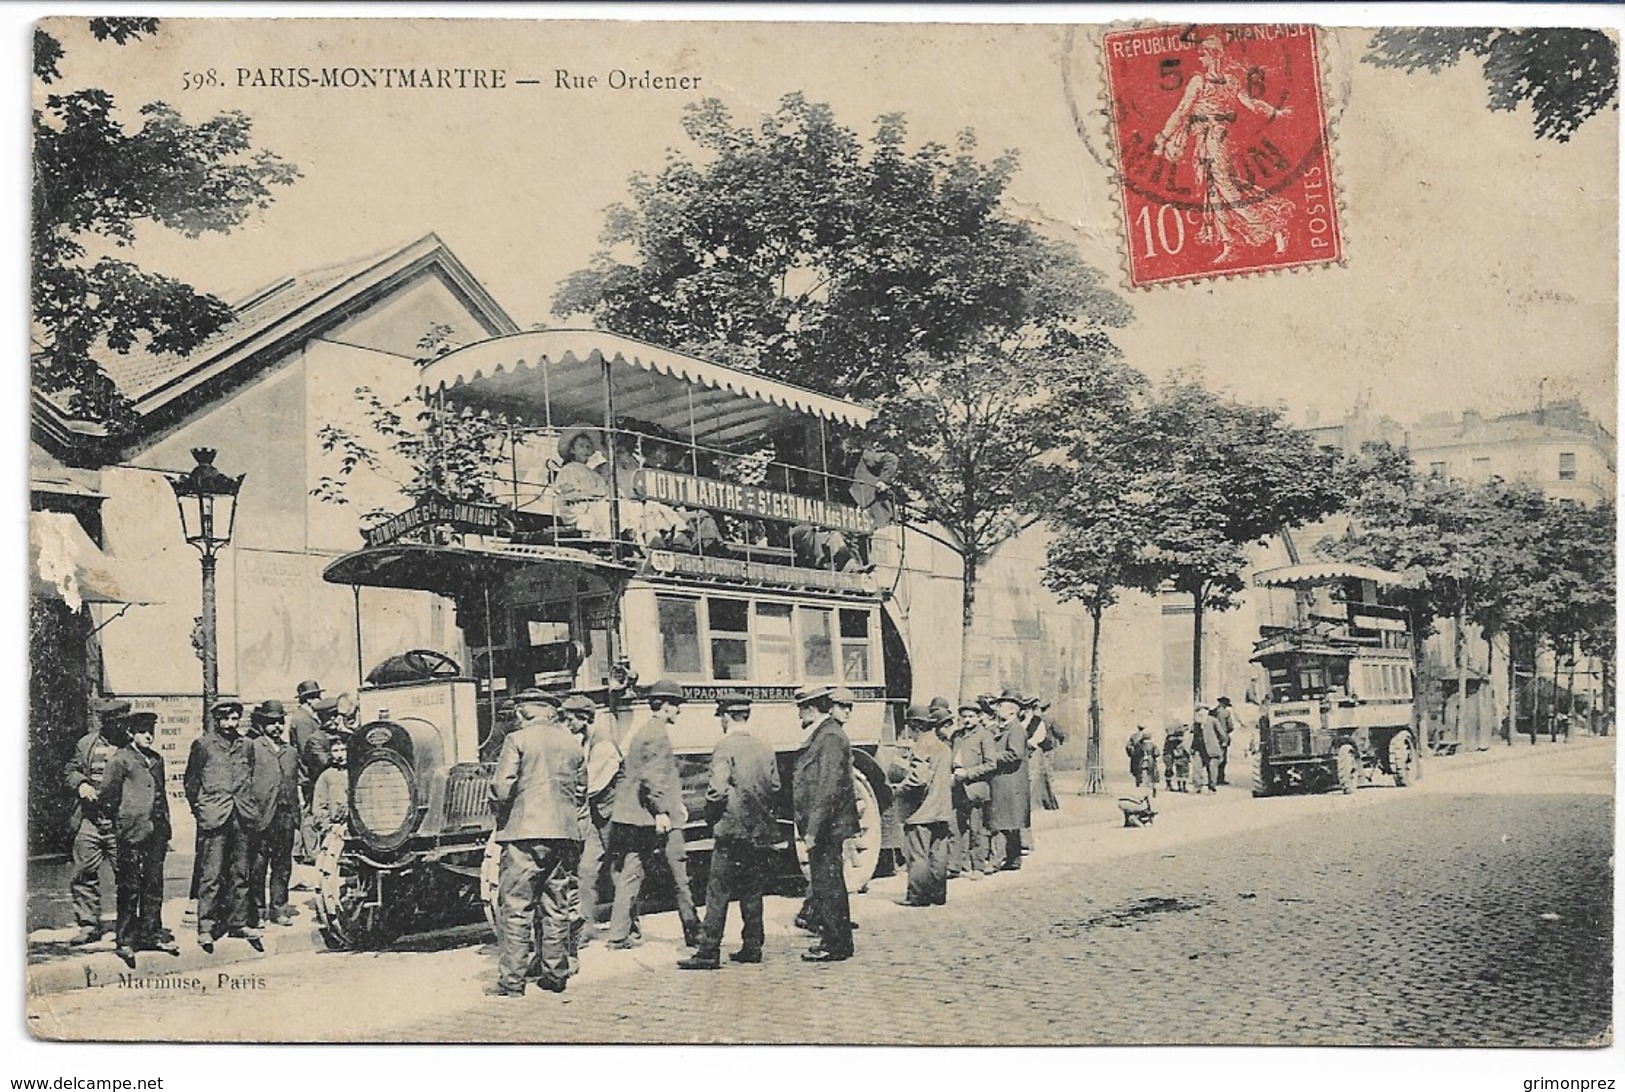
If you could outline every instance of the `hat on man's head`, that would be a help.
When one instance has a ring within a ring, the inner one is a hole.
[[[935,723],[941,723],[952,718],[954,711],[945,697],[937,696],[932,698],[927,708],[930,719]]]
[[[521,691],[512,698],[516,707],[528,704],[546,704],[557,708],[560,704],[560,699],[557,694],[534,687],[529,687]]]
[[[122,718],[120,723],[125,732],[132,736],[138,732],[154,732],[158,716],[154,711],[143,710],[129,713]]]
[[[568,460],[572,446],[577,438],[584,435],[594,442],[595,449],[602,451],[604,445],[596,428],[583,424],[576,424],[565,428],[561,434],[558,443],[558,453],[561,458]]]
[[[650,701],[681,702],[686,701],[686,695],[681,685],[671,679],[660,679],[651,685],[646,692],[646,698]]]
[[[854,705],[856,701],[856,695],[849,689],[843,686],[832,689],[828,696],[832,704]]]
[[[795,695],[795,701],[797,705],[805,705],[830,696],[832,688],[826,685],[820,686],[814,685],[800,688]]]
[[[1217,699],[1217,704],[1221,706],[1229,706],[1232,704],[1230,699],[1226,696],[1222,696]]]
[[[918,704],[911,704],[906,707],[905,722],[910,723],[933,723],[933,718],[930,709],[926,706]]]
[[[211,714],[217,717],[234,713],[240,715],[243,711],[244,707],[242,702],[234,697],[223,696],[217,699],[211,707]]]
[[[338,703],[336,698],[322,698],[314,703],[313,710],[319,718],[326,718],[336,716],[338,712]]]
[[[985,711],[983,705],[975,698],[963,700],[958,707],[960,712],[965,712],[969,711],[973,712],[980,713]]]
[[[254,709],[252,716],[255,721],[261,723],[267,723],[285,720],[286,715],[283,703],[276,699],[270,699],[263,702]]]
[[[591,699],[579,694],[572,694],[563,699],[560,705],[561,710],[568,713],[585,715],[590,717],[596,715],[597,706]]]
[[[92,711],[98,715],[104,723],[110,723],[129,714],[132,708],[131,702],[124,699],[98,698],[92,702]]]
[[[1019,706],[1027,704],[1027,700],[1023,695],[1019,689],[1012,687],[1007,687],[994,699],[995,703],[1013,702]]]
[[[719,695],[717,699],[717,713],[734,712],[748,712],[752,708],[753,700],[749,695],[736,692],[728,692]]]
[[[296,700],[303,701],[309,698],[319,698],[324,690],[319,682],[313,679],[300,682],[296,688]]]

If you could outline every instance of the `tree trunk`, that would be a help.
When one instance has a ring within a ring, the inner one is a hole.
[[[1193,595],[1193,637],[1191,706],[1200,703],[1202,699],[1203,635],[1205,598],[1200,587]]]
[[[1575,707],[1575,677],[1578,655],[1577,642],[1571,638],[1569,653],[1568,686],[1568,698],[1567,719],[1564,730],[1564,736],[1566,741],[1570,740],[1574,721]]]
[[[1465,727],[1467,692],[1467,664],[1465,650],[1465,635],[1466,613],[1464,604],[1458,610],[1455,621],[1455,628],[1453,644],[1457,679],[1457,698],[1455,734],[1459,747],[1466,749],[1469,742],[1466,736]],[[1476,749],[1476,731],[1471,746]]]
[[[1098,794],[1105,791],[1105,781],[1103,768],[1103,731],[1100,695],[1100,642],[1102,619],[1104,606],[1097,602],[1090,605],[1089,610],[1092,625],[1089,672],[1089,732],[1086,749],[1086,794]]]
[[[1531,671],[1532,703],[1530,725],[1531,745],[1537,742],[1540,723],[1540,686],[1539,657],[1541,637],[1537,632],[1531,638]]]
[[[1612,709],[1613,705],[1610,693],[1612,662],[1612,657],[1608,655],[1600,657],[1601,669],[1600,688],[1598,705],[1600,714],[1596,730],[1599,734],[1610,735]]]
[[[962,615],[959,700],[965,702],[974,698],[969,677],[971,658],[972,630],[974,615],[976,581],[978,573],[977,560],[969,553],[963,554]]]

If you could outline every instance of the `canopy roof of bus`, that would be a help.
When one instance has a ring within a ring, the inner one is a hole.
[[[1421,582],[1415,574],[1391,572],[1372,566],[1349,562],[1322,562],[1287,566],[1254,573],[1253,582],[1256,587],[1280,587],[1303,588],[1352,579],[1372,581],[1381,586],[1402,587],[1416,587]]]
[[[649,422],[686,438],[692,425],[696,441],[721,446],[755,438],[806,416],[860,428],[874,416],[868,407],[603,331],[562,329],[520,333],[473,343],[432,361],[423,372],[423,383],[432,391],[442,391],[455,404],[528,425],[602,425],[605,416],[604,361],[609,360],[615,415]]]
[[[545,561],[557,569],[593,572],[606,579],[629,572],[628,568],[584,552],[545,546],[506,546],[496,549],[408,544],[397,544],[380,547],[370,547],[341,556],[326,565],[322,578],[329,583],[430,591],[460,599],[482,589],[504,574]]]

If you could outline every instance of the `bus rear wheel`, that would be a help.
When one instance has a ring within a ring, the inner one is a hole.
[[[883,829],[882,824],[882,812],[874,788],[862,773],[854,770],[853,783],[858,819],[859,832],[846,841],[844,851],[846,887],[850,895],[863,892],[879,867]],[[808,860],[808,846],[802,833],[798,829],[796,840],[797,860],[804,878],[810,879]]]
[[[1395,733],[1389,740],[1387,747],[1388,764],[1396,787],[1405,787],[1416,781],[1416,754],[1409,733],[1401,731]]]
[[[1338,788],[1345,794],[1352,793],[1358,785],[1361,762],[1355,748],[1348,743],[1338,749],[1336,756],[1336,775]]]

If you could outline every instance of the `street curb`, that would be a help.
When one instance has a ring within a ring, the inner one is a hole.
[[[261,961],[273,955],[326,950],[326,945],[315,922],[313,912],[307,909],[292,927],[268,925],[263,941],[264,952],[257,952],[243,939],[221,938],[212,956],[198,948],[194,937],[171,925],[181,950],[178,958],[151,952],[137,953],[134,971],[109,949],[29,965],[26,969],[26,996],[33,998],[107,985],[126,985],[135,989],[150,988],[161,990],[172,988],[154,982],[151,987],[137,985],[141,980],[197,978],[210,989],[222,988],[213,973],[216,968],[237,968],[234,978],[247,975],[241,965]],[[173,898],[164,904],[163,921],[180,923],[190,900]]]

